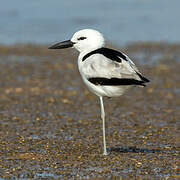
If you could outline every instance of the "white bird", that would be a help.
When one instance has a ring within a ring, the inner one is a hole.
[[[111,49],[105,47],[105,41],[103,35],[99,32],[95,30],[91,29],[84,29],[75,33],[71,39],[71,40],[60,42],[48,48],[51,49],[60,49],[64,48],[73,47],[80,52],[78,59],[78,65],[79,71],[84,82],[92,93],[96,94],[100,99],[101,112],[101,116],[103,124],[103,135],[104,151],[103,155],[109,155],[106,148],[105,125],[105,114],[103,102],[103,97],[114,97],[121,96],[128,89],[133,86],[145,86],[145,83],[149,82],[149,80],[142,76],[140,72],[135,65],[128,56],[121,52]]]

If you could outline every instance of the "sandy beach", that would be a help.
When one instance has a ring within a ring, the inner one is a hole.
[[[105,99],[105,105],[107,121],[107,145],[111,155],[107,156],[102,155],[103,146],[102,141],[102,126],[100,116],[99,99],[88,91],[82,81],[77,68],[77,58],[78,54],[73,50],[55,51],[47,49],[48,45],[40,46],[31,44],[25,45],[0,46],[0,158],[0,177],[8,179],[12,178],[57,179],[88,179],[119,178],[134,179],[138,178],[157,179],[179,179],[179,158],[180,137],[179,133],[180,121],[180,44],[149,43],[144,43],[140,44],[132,44],[120,49],[127,54],[137,65],[142,73],[152,81],[144,88],[135,88],[118,98]]]

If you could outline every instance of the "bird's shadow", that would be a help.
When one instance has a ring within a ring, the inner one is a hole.
[[[154,153],[161,153],[164,151],[157,149],[150,149],[144,148],[130,147],[112,147],[107,150],[110,152],[125,153],[147,153],[145,154]]]

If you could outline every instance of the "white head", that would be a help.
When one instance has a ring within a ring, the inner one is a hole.
[[[71,40],[60,42],[62,43],[58,43],[50,47],[50,49],[59,49],[64,48],[73,47],[79,51],[80,52],[89,52],[99,48],[103,47],[105,43],[105,41],[102,34],[99,32],[95,30],[91,29],[84,29],[75,33],[71,39]]]
[[[71,41],[76,44],[74,44],[74,48],[75,48],[80,52],[86,51],[90,51],[103,47],[105,43],[105,41],[102,34],[99,32],[95,30],[91,29],[84,29],[79,31],[74,34],[71,40]]]

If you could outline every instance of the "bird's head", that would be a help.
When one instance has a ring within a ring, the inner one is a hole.
[[[54,45],[48,48],[51,49],[61,49],[70,47],[74,47],[76,49],[80,52],[88,51],[92,51],[99,48],[103,47],[105,43],[105,41],[102,34],[99,32],[95,30],[91,29],[84,29],[75,33],[71,39],[71,40],[61,42]]]

